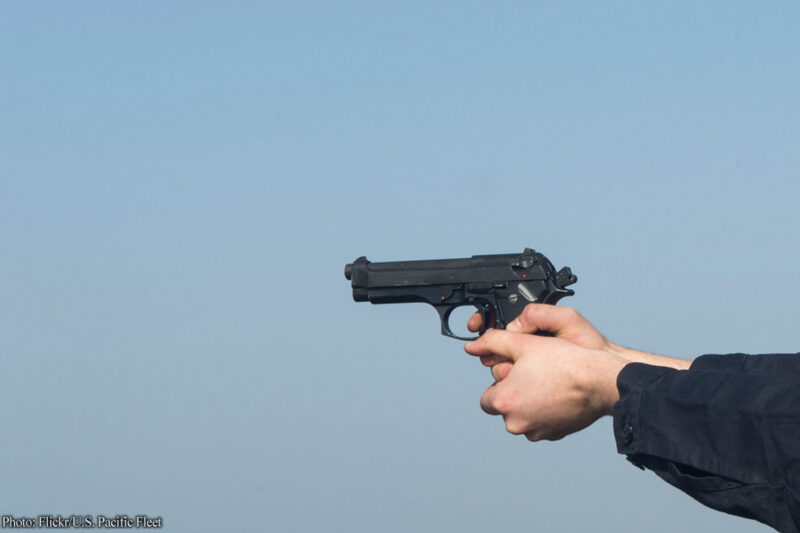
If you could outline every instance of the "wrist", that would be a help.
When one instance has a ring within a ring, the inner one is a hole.
[[[693,362],[688,360],[670,357],[618,346],[615,345],[615,354],[630,362],[635,362],[647,364],[655,366],[660,366],[672,368],[678,370],[688,370]]]
[[[595,364],[588,368],[588,381],[585,385],[584,392],[587,404],[597,413],[598,417],[612,414],[614,405],[619,399],[619,391],[617,385],[617,377],[624,367],[630,362],[622,357],[604,352],[603,357],[599,357],[595,360]]]

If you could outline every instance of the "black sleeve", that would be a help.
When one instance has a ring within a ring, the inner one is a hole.
[[[614,430],[618,451],[639,467],[650,469],[665,480],[709,507],[732,514],[757,520],[784,532],[800,532],[800,377],[782,378],[765,375],[695,369],[683,371],[631,362],[620,372],[617,382],[621,398],[614,407]]]
[[[778,377],[793,377],[800,378],[800,354],[773,354],[751,355],[739,353],[725,355],[711,354],[698,357],[692,364],[690,370],[710,370],[728,372],[735,372],[759,374]]]

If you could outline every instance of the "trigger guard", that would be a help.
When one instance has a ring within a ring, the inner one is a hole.
[[[494,327],[495,317],[488,303],[474,301],[462,305],[450,306],[443,310],[439,309],[441,321],[441,330],[443,335],[460,340],[471,341],[477,339],[489,329]],[[471,304],[481,316],[482,324],[476,336],[468,337],[459,336],[454,334],[450,328],[449,320],[451,315],[454,310]]]

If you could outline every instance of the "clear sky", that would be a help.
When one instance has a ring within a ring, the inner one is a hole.
[[[502,421],[480,412],[478,399],[491,377],[455,340],[440,337],[435,311],[421,304],[378,306],[354,303],[342,267],[362,254],[375,261],[457,257],[535,248],[580,277],[569,300],[615,342],[689,359],[703,353],[798,351],[799,247],[797,200],[800,193],[800,8],[796,2],[170,2],[6,2],[0,5],[0,189],[0,512],[4,514],[146,514],[163,517],[167,531],[540,531],[763,532],[763,526],[709,510],[617,455],[609,418],[561,442],[532,444],[504,432]]]

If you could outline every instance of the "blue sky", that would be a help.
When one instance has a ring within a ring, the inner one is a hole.
[[[482,414],[477,401],[491,377],[457,342],[439,336],[435,311],[422,305],[374,306],[353,303],[342,267],[362,254],[376,261],[469,256],[534,248],[578,274],[573,304],[618,343],[690,359],[703,353],[797,351],[794,302],[800,294],[797,202],[800,167],[800,41],[795,28],[800,9],[792,2],[637,3],[315,2],[38,2],[0,5],[0,377],[0,423],[4,429],[0,511],[17,515],[149,513],[172,531],[453,531],[518,528],[539,531],[611,530],[648,523],[648,530],[759,531],[767,528],[708,510],[616,455],[609,419],[561,442],[532,444],[504,433],[501,421]]]

